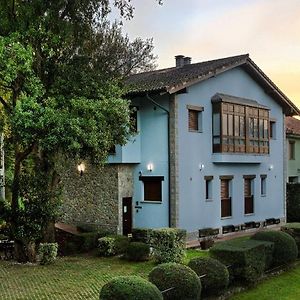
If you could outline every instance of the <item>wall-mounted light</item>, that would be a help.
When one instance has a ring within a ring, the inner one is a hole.
[[[202,171],[204,168],[205,167],[204,164],[199,164],[199,166],[198,166],[200,171]]]
[[[275,167],[271,164],[269,167],[269,171],[272,171],[274,168]]]
[[[153,168],[153,164],[151,163],[150,162],[147,166],[147,170],[151,172],[152,172]]]
[[[82,176],[85,170],[85,165],[82,161],[77,167],[78,171],[80,175],[81,176]]]

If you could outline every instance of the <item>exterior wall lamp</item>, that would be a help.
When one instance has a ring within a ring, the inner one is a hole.
[[[153,164],[151,163],[150,162],[147,166],[147,170],[151,172],[153,171]]]
[[[200,171],[202,171],[204,168],[205,167],[204,164],[199,164],[199,166],[198,166]]]
[[[81,176],[82,176],[85,170],[85,165],[82,161],[77,167],[78,171],[80,175]]]
[[[274,168],[275,167],[271,164],[269,167],[269,171],[272,171]]]

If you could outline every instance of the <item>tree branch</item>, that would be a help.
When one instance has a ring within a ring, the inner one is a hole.
[[[0,102],[3,106],[8,112],[11,112],[11,109],[7,103],[4,99],[4,97],[3,99],[0,95]]]

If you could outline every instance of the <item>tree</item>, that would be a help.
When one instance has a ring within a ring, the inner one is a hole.
[[[12,162],[11,197],[10,204],[6,211],[15,241],[16,258],[20,261],[25,261],[34,257],[30,250],[45,228],[41,226],[55,215],[54,207],[57,202],[57,193],[60,180],[55,168],[55,155],[59,152],[78,157],[89,157],[94,161],[99,163],[104,161],[112,145],[125,143],[130,133],[129,103],[121,98],[120,80],[126,75],[137,70],[153,68],[152,41],[138,39],[130,43],[128,37],[122,35],[120,27],[117,23],[110,24],[106,18],[111,9],[110,2],[106,0],[55,0],[29,0],[27,1],[2,1],[0,5],[0,102],[2,106],[2,128],[5,133],[9,156]],[[120,11],[121,15],[128,18],[132,17],[133,9],[129,1],[117,0],[113,3]],[[36,179],[28,182],[29,175]]]

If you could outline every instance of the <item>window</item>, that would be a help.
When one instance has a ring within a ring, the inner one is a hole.
[[[254,181],[255,175],[245,175],[244,178],[244,214],[253,214],[254,212],[254,192],[253,194],[254,186]]]
[[[143,183],[143,187],[144,193],[143,201],[148,201],[161,202],[162,200],[162,182],[165,178],[162,176],[140,176],[140,181],[144,182]]]
[[[187,105],[188,113],[188,127],[189,131],[196,132],[202,132],[202,115],[203,107],[196,106],[192,105]]]
[[[276,139],[276,121],[274,120],[270,120],[270,139]]]
[[[130,109],[130,113],[131,129],[134,131],[132,132],[137,132],[138,130],[137,117],[138,107],[134,106],[131,106]]]
[[[295,158],[295,141],[289,141],[288,148],[289,146],[288,151],[288,156],[289,160],[294,160]]]
[[[205,181],[205,199],[208,200],[212,200],[212,184],[213,176],[206,176],[204,177]]]
[[[252,100],[245,99],[224,95],[220,96],[218,94],[212,98],[213,108],[213,152],[228,152],[251,153],[269,154],[269,110],[265,107]]]
[[[261,189],[261,196],[266,196],[266,181],[267,175],[262,175],[260,176],[261,178],[261,187],[260,185]]]
[[[221,182],[221,218],[231,217],[232,215],[232,210],[231,191],[231,181],[233,177],[234,176],[220,176]]]

